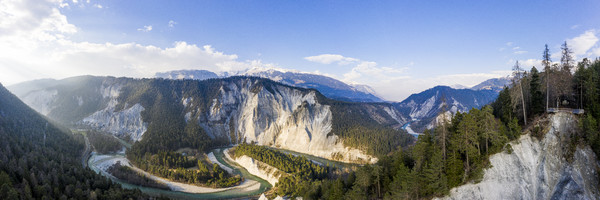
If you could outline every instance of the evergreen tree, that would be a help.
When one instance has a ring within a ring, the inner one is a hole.
[[[352,188],[352,189],[347,192],[344,199],[349,200],[363,200],[368,199],[368,194],[364,188],[358,184],[355,184]]]
[[[561,71],[565,71],[570,73],[573,67],[575,60],[574,62],[573,55],[572,57],[573,52],[568,46],[566,40],[561,46],[562,53],[561,58]]]
[[[471,165],[477,158],[479,153],[478,149],[478,145],[477,127],[476,122],[471,114],[465,114],[463,118],[459,123],[457,131],[453,140],[451,140],[455,142],[453,146],[458,150],[458,152],[465,156],[464,165],[465,163],[465,171],[466,173],[462,180],[464,182],[467,178],[468,173],[472,170]],[[470,110],[474,111],[475,109]]]
[[[551,63],[550,52],[548,48],[548,46],[546,43],[545,48],[543,53],[543,57],[542,64],[544,67],[546,87],[546,111],[549,107],[550,89],[550,77]]]
[[[340,200],[344,199],[345,190],[344,189],[344,184],[342,181],[342,179],[338,179],[334,181],[329,190],[325,191],[327,192],[327,195],[325,195],[325,199],[330,200]]]
[[[410,183],[409,181],[413,180],[411,174],[410,169],[403,164],[405,163],[400,163],[397,167],[396,175],[394,176],[389,188],[389,192],[386,194],[385,199],[408,199],[410,196],[411,190]]]
[[[500,91],[496,101],[493,102],[492,105],[494,109],[494,115],[499,118],[500,118],[502,122],[507,123],[511,121],[513,117],[512,112],[512,101],[510,97],[509,90],[509,88],[505,86],[503,90]]]
[[[543,95],[541,91],[541,87],[540,78],[538,70],[534,67],[533,66],[531,70],[530,93],[531,99],[529,109],[530,107],[530,112],[532,116],[534,116],[543,113]]]
[[[464,164],[459,153],[455,151],[451,151],[453,152],[449,152],[449,155],[447,159],[446,165],[447,165],[446,169],[446,173],[448,181],[448,187],[452,188],[461,184],[463,179],[465,170],[464,169]]]
[[[434,148],[433,154],[424,169],[423,173],[425,180],[425,187],[424,194],[432,194],[437,196],[442,195],[448,188],[446,175],[444,173],[444,164],[441,150],[438,148]]]

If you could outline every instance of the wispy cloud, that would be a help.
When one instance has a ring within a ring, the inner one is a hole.
[[[154,28],[150,25],[146,25],[148,26],[144,26],[143,28],[139,28],[136,30],[143,32],[148,32],[152,30]]]
[[[341,55],[337,54],[320,54],[322,55],[304,57],[304,59],[309,61],[323,64],[327,64],[336,63],[340,65],[345,65],[360,61],[358,59],[349,57],[345,57]]]
[[[168,23],[168,27],[173,28],[174,28],[174,26],[178,23],[172,20],[171,19]]]
[[[322,55],[306,57],[304,59],[314,62],[325,64],[338,64],[342,62],[346,64],[351,64],[354,66],[348,71],[343,73],[341,77],[337,76],[331,76],[350,84],[367,84],[373,88],[380,95],[387,100],[396,101],[400,101],[412,94],[439,85],[464,85],[470,87],[488,79],[502,77],[510,74],[510,71],[495,71],[487,73],[457,74],[439,76],[428,78],[420,78],[412,77],[409,73],[411,67],[414,67],[415,63],[411,62],[403,66],[380,66],[377,62],[371,61],[367,61],[356,58],[351,58],[336,54],[320,54]]]
[[[512,53],[516,54],[524,54],[529,52],[527,51],[516,51]]]
[[[574,25],[570,27],[570,29],[574,29],[573,30],[578,28],[581,26],[579,25]]]
[[[104,7],[102,5],[98,4],[94,4],[93,6],[97,8],[101,9]]]
[[[567,40],[567,43],[573,51],[574,55],[578,58],[582,57],[589,56],[592,54],[588,52],[591,48],[595,46],[599,40],[598,36],[596,35],[598,31],[591,29],[593,30],[588,30],[586,31],[582,34],[576,37]]]

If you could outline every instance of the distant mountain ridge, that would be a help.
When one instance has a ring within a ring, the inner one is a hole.
[[[174,70],[176,71],[161,72],[157,72],[154,76],[158,78],[173,79],[189,79],[200,80],[204,80],[212,78],[219,78],[220,76],[213,72],[206,70]]]
[[[155,77],[159,78],[174,79],[186,79],[205,80],[211,78],[225,78],[234,75],[251,76],[271,79],[271,80],[292,86],[306,88],[318,89],[325,96],[338,100],[356,102],[383,102],[385,100],[377,96],[374,90],[368,86],[364,85],[350,85],[336,79],[326,76],[317,74],[292,71],[275,69],[253,68],[244,72],[235,74],[231,73],[225,73],[222,75],[217,75],[216,73],[205,70],[181,70],[157,73],[156,73]]]
[[[461,89],[455,89],[448,86],[437,86],[419,93],[410,95],[408,98],[403,101],[398,103],[394,103],[395,108],[404,115],[409,117],[413,120],[417,120],[419,121],[411,125],[414,130],[421,133],[424,129],[431,128],[435,125],[432,124],[438,115],[443,113],[448,112],[453,114],[457,112],[465,112],[473,108],[479,108],[490,103],[495,100],[498,95],[497,91],[482,89],[483,90]]]
[[[511,83],[511,81],[509,77],[503,77],[499,78],[495,78],[489,79],[481,83],[470,88],[470,89],[475,90],[492,90],[498,93],[506,86],[509,86]]]
[[[452,86],[437,86],[421,92],[413,94],[401,102],[392,102],[397,110],[412,121],[411,126],[412,130],[422,132],[426,129],[434,127],[437,119],[445,108],[444,114],[452,115],[457,112],[466,112],[472,108],[480,108],[496,99],[499,92],[506,86],[510,84],[510,77],[501,77],[486,80],[472,87],[456,84]],[[385,100],[377,96],[373,88],[366,85],[351,85],[330,77],[315,74],[273,69],[253,68],[240,74],[246,76],[252,76],[266,78],[285,84],[298,87],[316,89],[326,96],[333,99],[345,101],[358,102],[380,102]],[[201,71],[202,73],[211,74],[213,78],[216,74],[203,70],[182,70],[180,71],[173,71],[171,76],[164,78],[180,77],[188,78],[193,76]],[[446,104],[443,103],[445,97]]]

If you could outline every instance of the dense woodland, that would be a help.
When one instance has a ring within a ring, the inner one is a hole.
[[[471,182],[476,182],[482,178],[483,170],[489,166],[489,156],[500,151],[512,152],[512,148],[507,142],[518,138],[522,132],[521,127],[526,127],[535,136],[541,137],[544,133],[540,131],[540,127],[532,127],[532,121],[545,115],[546,104],[550,108],[584,108],[586,113],[579,118],[581,131],[577,132],[570,141],[574,145],[589,144],[596,153],[600,153],[600,75],[600,60],[591,61],[586,59],[576,65],[565,42],[562,49],[562,58],[560,63],[552,63],[547,46],[543,54],[543,71],[539,71],[534,67],[527,73],[516,64],[513,84],[502,91],[495,102],[481,109],[473,109],[467,113],[457,113],[450,122],[443,123],[420,136],[416,144],[406,149],[399,149],[388,156],[381,157],[379,163],[361,167],[347,177],[334,180],[329,179],[300,182],[293,191],[278,191],[279,195],[301,196],[307,199],[419,199],[446,195],[450,188]]]
[[[150,187],[167,190],[171,190],[166,184],[158,182],[152,179],[141,173],[135,171],[128,166],[124,166],[119,162],[118,162],[108,168],[106,171],[120,180],[124,180],[128,183],[141,186]]]
[[[302,156],[296,156],[291,154],[287,154],[268,147],[251,144],[240,144],[231,150],[233,157],[237,157],[245,155],[269,165],[289,174],[289,175],[281,177],[276,187],[278,188],[278,193],[285,194],[291,193],[296,190],[297,185],[303,182],[310,182],[326,178],[328,170],[327,167],[316,164]]]
[[[0,198],[5,199],[128,199],[144,199],[149,198],[137,190],[124,190],[117,184],[113,183],[108,179],[82,166],[81,157],[84,147],[84,138],[80,135],[72,135],[65,129],[60,128],[51,123],[21,102],[18,98],[8,92],[5,88],[0,85],[0,148],[0,187]]]
[[[378,157],[383,156],[395,150],[399,147],[405,147],[414,142],[414,137],[408,134],[403,130],[399,130],[392,128],[396,121],[390,120],[386,123],[382,124],[374,120],[371,116],[389,116],[382,108],[391,105],[386,103],[367,103],[345,102],[328,99],[319,94],[319,101],[324,104],[329,105],[332,112],[332,129],[329,135],[335,134],[341,138],[345,146],[360,149],[370,155],[374,155]],[[377,107],[377,109],[372,108]]]
[[[119,141],[111,135],[92,130],[86,133],[86,137],[87,136],[89,141],[94,148],[96,152],[98,152],[102,154],[113,153],[120,151],[123,147]]]
[[[170,151],[166,152],[160,152],[153,155],[148,153],[143,157],[130,156],[130,160],[138,167],[143,170],[155,175],[179,182],[194,184],[202,186],[207,186],[215,188],[231,187],[240,184],[244,179],[238,175],[233,175],[229,174],[219,166],[217,164],[213,164],[209,170],[208,164],[204,161],[193,158],[188,158],[188,156],[183,156],[182,154]],[[189,169],[187,168],[198,167],[198,169]]]
[[[303,196],[308,199],[365,199],[374,198],[397,199],[416,199],[443,195],[447,193],[451,187],[457,186],[467,182],[480,179],[484,168],[488,167],[487,159],[491,155],[503,150],[504,146],[508,140],[514,138],[520,134],[520,128],[518,124],[504,124],[493,116],[492,106],[486,106],[482,110],[473,109],[468,113],[459,113],[452,119],[452,123],[448,123],[431,131],[427,130],[424,134],[420,136],[415,145],[405,150],[399,150],[388,156],[384,156],[376,165],[365,165],[354,172],[345,179],[302,182],[291,192],[282,194]]]
[[[583,144],[589,144],[598,156],[600,153],[600,124],[598,123],[600,118],[600,59],[592,60],[585,58],[581,61],[576,63],[573,58],[572,53],[565,41],[561,48],[561,58],[560,62],[553,62],[550,57],[551,53],[546,46],[543,52],[541,67],[543,71],[539,71],[535,66],[530,71],[526,71],[521,68],[518,62],[513,66],[513,85],[509,88],[505,88],[499,95],[498,99],[493,105],[495,109],[494,114],[503,121],[518,120],[520,124],[527,126],[531,125],[529,122],[545,112],[546,108],[571,109],[584,109],[585,113],[579,120],[581,130],[579,135],[573,136],[573,142]]]

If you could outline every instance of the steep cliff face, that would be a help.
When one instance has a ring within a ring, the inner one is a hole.
[[[205,134],[217,145],[251,142],[346,162],[367,162],[372,163],[377,161],[373,153],[367,153],[366,143],[389,143],[390,137],[379,137],[381,141],[362,141],[365,139],[354,139],[352,147],[345,145],[344,132],[349,127],[365,126],[362,131],[371,131],[373,126],[392,127],[399,127],[409,120],[389,104],[349,103],[328,99],[315,90],[292,87],[259,78],[236,77],[202,81],[186,80],[138,79],[88,76],[59,80],[56,85],[25,92],[21,98],[26,100],[27,104],[50,117],[69,125],[84,126],[109,132],[118,135],[127,135],[136,141],[141,141],[147,138],[146,144],[163,143],[165,147],[172,147],[177,141],[164,142],[165,138],[171,140],[183,138],[177,134]],[[339,122],[344,118],[354,118],[360,114],[360,120]],[[385,134],[399,136],[402,132],[388,132]],[[185,144],[176,148],[196,144],[187,140]],[[373,129],[373,134],[379,133]]]
[[[238,82],[228,82],[220,87],[217,97],[212,100],[207,112],[198,112],[199,108],[188,102],[194,97],[187,97],[182,99],[182,104],[186,107],[188,120],[195,117],[211,138],[222,139],[224,138],[232,143],[247,142],[256,142],[257,144],[277,147],[326,158],[331,158],[335,155],[342,155],[339,160],[350,162],[361,160],[374,163],[376,159],[356,149],[346,148],[337,135],[328,135],[332,128],[332,113],[329,106],[318,103],[315,90],[301,90],[281,85],[264,85],[258,83],[259,79],[249,79]]]
[[[576,130],[577,123],[572,114],[566,113],[558,113],[551,116],[548,131],[540,141],[529,134],[521,136],[518,141],[510,143],[512,147],[512,153],[503,152],[492,156],[490,160],[492,167],[486,170],[482,181],[476,184],[468,184],[451,190],[451,194],[443,199],[599,199],[599,164],[594,153],[589,146],[577,146],[572,154],[573,149],[570,150],[568,139]]]
[[[78,122],[80,124],[87,125],[92,128],[102,130],[119,136],[123,136],[127,135],[135,141],[141,140],[142,136],[147,130],[147,124],[142,120],[141,113],[145,108],[138,103],[137,103],[130,107],[116,112],[116,107],[118,104],[118,98],[120,94],[121,85],[117,84],[110,85],[106,84],[101,85],[100,93],[102,94],[102,98],[108,99],[108,103],[105,109],[97,111]]]
[[[83,125],[92,128],[108,132],[119,136],[128,135],[134,140],[139,141],[144,133],[147,129],[147,123],[142,121],[141,113],[144,109],[140,104],[136,104],[126,109],[115,111],[116,107],[123,83],[118,82],[113,78],[85,77],[78,77],[67,79],[54,84],[50,87],[33,90],[34,91],[24,92],[20,98],[28,105],[42,114],[50,117],[67,124],[73,124],[79,126]]]
[[[254,159],[245,155],[240,156],[234,159],[229,155],[228,148],[223,152],[227,159],[235,162],[247,170],[249,173],[267,181],[274,187],[279,180],[279,179],[287,173],[279,170],[278,169],[260,161]]]

